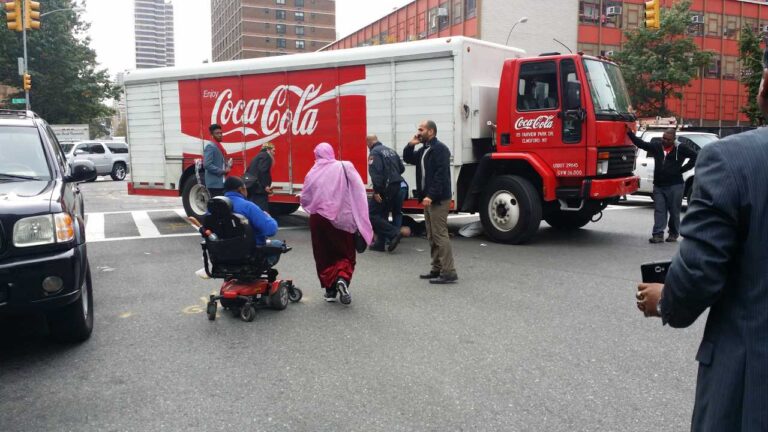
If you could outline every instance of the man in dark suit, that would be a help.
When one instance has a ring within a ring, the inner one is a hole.
[[[454,264],[448,228],[448,217],[452,195],[451,186],[450,159],[451,155],[448,147],[437,139],[437,127],[434,121],[426,120],[419,125],[418,132],[405,148],[403,154],[403,160],[407,163],[416,165],[417,195],[423,205],[428,238],[431,248],[432,266],[429,273],[421,275],[420,278],[427,279],[434,284],[446,284],[455,283],[458,279]],[[415,147],[420,144],[424,145],[416,151]]]
[[[703,148],[698,156],[696,177],[689,210],[682,224],[683,240],[663,284],[640,284],[636,295],[638,308],[648,316],[660,316],[664,323],[676,328],[689,326],[709,307],[709,314],[703,338],[696,356],[699,366],[696,397],[691,430],[696,431],[768,431],[768,222],[768,129],[761,129],[730,136]],[[766,68],[757,102],[768,116],[768,92],[765,85],[768,73]]]
[[[250,177],[256,180],[249,186],[248,192],[251,201],[258,206],[265,212],[269,212],[268,198],[272,191],[272,181],[271,172],[274,161],[275,148],[272,143],[264,143],[259,153],[251,162],[247,171]]]

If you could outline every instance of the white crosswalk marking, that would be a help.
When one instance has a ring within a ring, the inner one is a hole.
[[[136,225],[139,231],[141,237],[159,237],[160,233],[159,231],[150,218],[148,212],[144,211],[132,211],[131,214]]]
[[[97,241],[105,239],[105,229],[104,222],[105,218],[103,213],[94,213],[88,215],[86,226],[86,239],[89,241]]]

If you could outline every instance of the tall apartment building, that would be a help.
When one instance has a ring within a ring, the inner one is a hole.
[[[566,51],[565,46],[588,54],[609,56],[622,48],[625,41],[624,32],[642,25],[644,17],[643,0],[415,0],[396,11],[331,44],[325,49],[339,49],[367,45],[458,35],[463,35],[503,44],[507,44],[525,49],[532,56],[543,52]],[[730,126],[744,124],[748,120],[740,111],[748,97],[745,88],[739,83],[740,69],[738,58],[738,34],[745,25],[759,32],[768,31],[768,0],[694,0],[692,4],[693,19],[688,29],[689,34],[700,48],[715,53],[713,61],[683,92],[682,101],[675,100],[669,106],[684,122],[704,126]],[[669,8],[677,0],[661,0],[662,8]],[[524,17],[528,18],[526,23],[514,24]]]
[[[212,50],[212,61],[221,61],[281,55],[315,51],[335,40],[335,0],[211,0]]]
[[[134,0],[135,35],[136,45],[136,69],[163,67],[175,65],[174,24],[173,2],[162,0]]]

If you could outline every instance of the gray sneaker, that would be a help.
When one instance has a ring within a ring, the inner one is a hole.
[[[340,294],[340,302],[345,305],[349,305],[351,302],[351,293],[350,295],[347,282],[343,279],[339,278],[336,285],[336,288]]]

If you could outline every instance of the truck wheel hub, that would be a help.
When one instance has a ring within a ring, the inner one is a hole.
[[[520,211],[517,199],[510,191],[497,191],[493,196],[489,203],[489,215],[494,226],[501,231],[510,231],[518,225]]]

